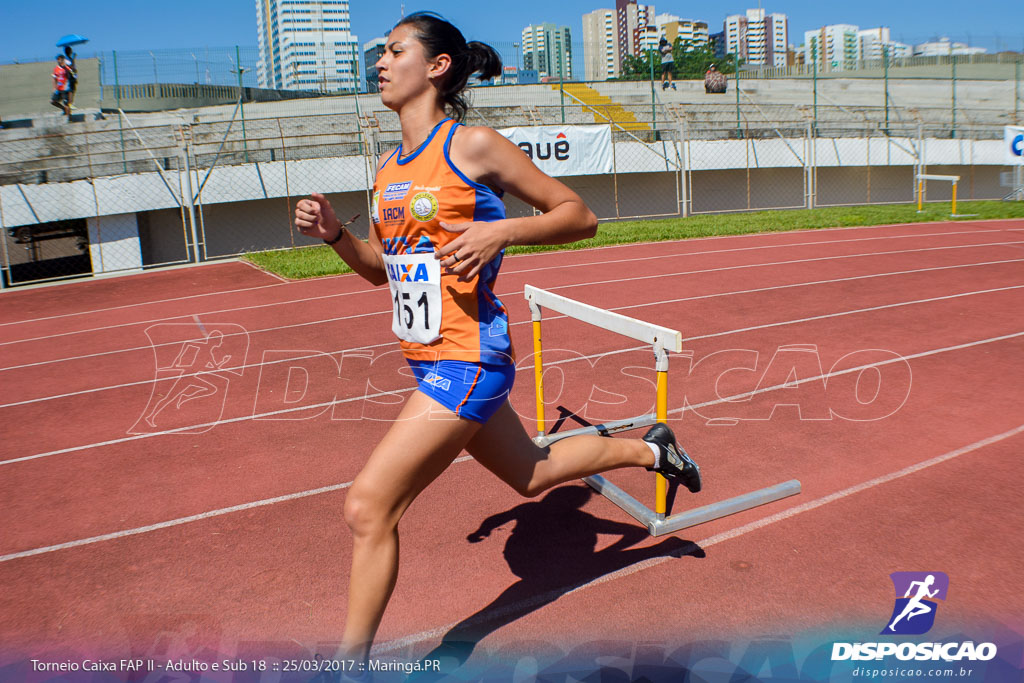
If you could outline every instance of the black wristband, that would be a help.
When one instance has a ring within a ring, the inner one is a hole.
[[[345,227],[339,227],[339,232],[337,236],[332,240],[328,240],[324,239],[324,243],[328,245],[335,245],[342,237],[345,232]]]

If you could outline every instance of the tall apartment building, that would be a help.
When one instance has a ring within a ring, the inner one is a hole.
[[[378,74],[375,65],[385,51],[386,37],[378,37],[368,42],[363,45],[363,59],[365,79],[365,92],[371,93],[375,93],[379,92]]]
[[[584,63],[584,78],[588,81],[605,80],[618,75],[620,68],[618,45],[616,38],[616,11],[611,9],[599,9],[582,16]]]
[[[260,55],[257,73],[258,85],[263,88],[309,90],[333,92],[357,89],[358,81],[358,38],[351,34],[349,0],[256,0],[258,37]]]
[[[890,59],[911,56],[911,46],[892,41],[889,27],[880,27],[862,30],[853,25],[837,24],[804,33],[803,64],[818,64],[820,68],[834,70],[854,68],[858,60],[880,60],[885,52]]]
[[[747,9],[745,15],[729,15],[724,22],[726,51],[737,55],[749,65],[785,66],[788,42],[788,19],[785,14],[777,13],[766,14],[765,9]]]
[[[877,28],[858,30],[858,34],[860,60],[881,60],[884,54],[890,59],[907,57],[912,56],[912,49],[909,45],[892,41],[889,27],[877,27]]]
[[[528,26],[522,30],[523,65],[525,70],[536,70],[540,78],[561,78],[565,80],[572,80],[572,41],[569,27],[546,23]]]
[[[860,42],[858,36],[859,27],[853,25],[841,24],[822,26],[820,29],[804,32],[804,44],[805,64],[822,64],[825,68],[841,70],[854,67],[860,57],[859,52]]]
[[[664,13],[656,15],[656,20],[658,35],[666,38],[670,43],[674,44],[677,38],[685,45],[696,47],[707,45],[709,41],[708,25],[706,22],[683,19],[677,16]]]
[[[616,0],[616,31],[617,47],[620,64],[627,55],[638,56],[650,48],[653,41],[653,48],[658,45],[658,37],[655,17],[656,13],[653,5],[640,4],[635,0]]]

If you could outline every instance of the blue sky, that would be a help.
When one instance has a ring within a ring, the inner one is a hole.
[[[136,0],[104,0],[98,3],[69,0],[53,3],[0,0],[3,29],[0,33],[0,63],[53,57],[55,39],[68,32],[81,33],[92,40],[78,51],[85,57],[95,52],[115,50],[181,49],[256,44],[255,0],[164,0],[160,2],[140,2]],[[804,31],[833,23],[852,23],[864,28],[889,25],[895,39],[913,43],[942,35],[990,48],[1024,49],[1024,0],[978,0],[972,3],[949,0],[862,0],[852,3],[832,3],[819,0],[763,0],[766,10],[786,13],[790,19],[790,43],[801,44]],[[582,14],[601,7],[614,7],[614,0],[514,0],[507,2],[480,0],[434,0],[422,3],[404,2],[407,12],[428,8],[441,13],[460,26],[470,39],[497,42],[514,42],[525,25],[547,21],[570,26],[576,39],[580,39]],[[402,0],[351,0],[352,26],[361,43],[383,34],[401,16]],[[655,10],[706,21],[719,30],[725,16],[757,5],[757,0],[699,3],[688,0],[655,0]]]

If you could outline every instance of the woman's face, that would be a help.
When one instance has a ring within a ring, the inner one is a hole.
[[[447,69],[447,54],[431,60],[427,58],[423,44],[418,40],[415,28],[410,25],[401,25],[394,29],[388,36],[384,53],[375,65],[378,72],[378,79],[382,102],[391,109],[397,110],[405,103],[425,92],[434,92],[431,83],[431,78],[443,74]]]

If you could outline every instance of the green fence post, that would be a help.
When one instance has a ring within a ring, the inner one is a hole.
[[[113,62],[115,86],[115,92],[116,104],[118,111],[119,129],[123,168],[123,172],[127,174],[126,156],[125,151],[123,131],[123,117],[121,113],[121,95],[119,83],[119,77],[116,54],[116,49],[113,53]]]
[[[882,48],[884,75],[884,85],[885,91],[884,95],[885,111],[885,132],[887,136],[889,133],[889,102],[888,79],[888,55],[887,46],[883,44]]]
[[[740,78],[739,57],[737,52],[734,56],[735,68],[735,80],[736,102],[737,132],[738,139],[744,137],[742,130],[740,110]]]
[[[353,94],[355,101],[355,106],[357,118],[360,122],[359,151],[360,156],[364,154],[361,115],[359,101],[359,77],[358,58],[357,45],[353,42],[352,47],[354,78]]]
[[[813,92],[813,126],[815,133],[817,129],[818,100],[817,83],[817,79],[819,64],[819,60],[817,44],[814,45],[814,60],[812,72]]]
[[[951,54],[950,56],[951,62],[951,89],[952,93],[951,108],[951,138],[956,138],[956,56]]]
[[[1019,125],[1020,84],[1021,78],[1021,57],[1018,56],[1015,66],[1014,114],[1014,123]]]
[[[559,75],[560,95],[561,124],[565,124],[564,92],[564,77],[560,69]]]
[[[242,78],[243,70],[240,60],[240,53],[239,46],[236,45],[236,65],[238,76],[239,98],[239,104],[241,120],[243,140],[243,151],[245,163],[249,161],[247,146],[247,141],[244,111],[244,94]]]
[[[654,82],[655,76],[654,64],[655,62],[654,52],[653,48],[649,48],[648,52],[648,56],[650,63],[650,75],[651,81],[650,85],[651,89],[652,111],[652,126],[653,140],[657,141],[656,120],[656,95]]]

